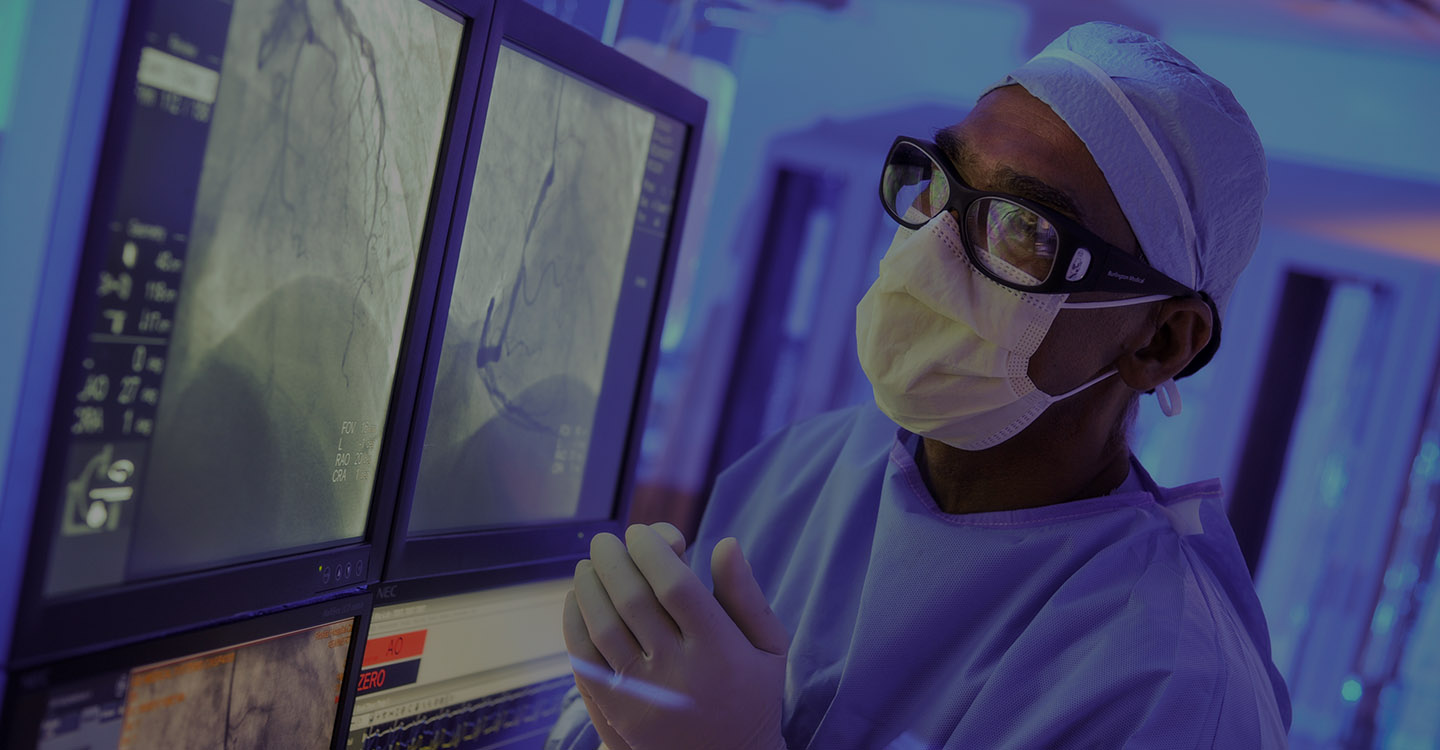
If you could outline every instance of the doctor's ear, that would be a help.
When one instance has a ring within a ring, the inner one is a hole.
[[[1179,374],[1206,346],[1210,340],[1213,328],[1213,319],[1211,307],[1199,297],[1178,297],[1159,302],[1149,320],[1125,341],[1124,351],[1116,363],[1120,376],[1129,387],[1142,392],[1150,391]]]

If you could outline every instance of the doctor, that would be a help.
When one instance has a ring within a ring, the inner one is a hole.
[[[576,572],[563,623],[579,687],[551,736],[549,748],[772,750],[1091,747],[1283,748],[1290,717],[1287,691],[1270,658],[1267,627],[1213,480],[1174,489],[1157,487],[1127,449],[1127,434],[1140,394],[1154,391],[1167,415],[1182,406],[1174,380],[1202,368],[1216,348],[1228,297],[1256,245],[1267,181],[1259,137],[1229,91],[1166,44],[1122,26],[1094,23],[1073,28],[985,93],[965,120],[926,138],[897,137],[884,163],[880,191],[884,209],[900,225],[876,281],[857,307],[857,349],[876,402],[803,422],[767,440],[720,477],[700,528],[693,571],[676,555],[685,545],[671,526],[632,526],[624,540],[601,534]]]

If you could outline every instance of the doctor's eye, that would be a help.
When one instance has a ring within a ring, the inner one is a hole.
[[[1040,282],[1048,277],[1058,246],[1058,236],[1051,222],[1033,211],[1017,204],[997,198],[984,198],[977,201],[969,213],[971,235],[984,251],[985,263],[993,270],[1008,276],[1017,271],[1030,278],[1016,281]]]

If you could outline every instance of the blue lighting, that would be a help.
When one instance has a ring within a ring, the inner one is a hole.
[[[1417,564],[1412,561],[1389,569],[1385,572],[1383,580],[1386,588],[1394,590],[1402,589],[1414,585],[1419,578],[1419,569]]]
[[[1377,607],[1372,619],[1371,630],[1372,634],[1378,636],[1382,636],[1389,633],[1394,623],[1396,616],[1396,610],[1392,603],[1386,602]]]
[[[1344,456],[1339,453],[1333,453],[1326,459],[1321,476],[1321,494],[1323,503],[1328,509],[1337,507],[1348,482],[1348,476],[1344,466]]]
[[[1440,446],[1436,442],[1434,437],[1430,436],[1422,443],[1412,467],[1412,478],[1419,480],[1431,480],[1435,478],[1437,463],[1440,459]]]
[[[1341,695],[1344,700],[1351,703],[1357,702],[1363,694],[1363,688],[1359,681],[1352,678],[1345,681],[1342,685]]]

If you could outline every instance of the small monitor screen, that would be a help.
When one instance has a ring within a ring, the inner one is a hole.
[[[604,519],[612,515],[625,440],[632,419],[646,339],[660,284],[660,260],[668,237],[687,133],[684,124],[642,107],[508,44],[499,48],[445,325],[408,527],[411,534],[572,519]]]
[[[301,3],[284,0],[157,0],[144,4],[133,89],[120,91],[126,121],[111,123],[111,170],[101,176],[96,221],[104,226],[100,273],[94,287],[78,290],[99,300],[75,361],[79,390],[68,395],[64,468],[45,590],[51,596],[336,544],[363,536],[430,200],[464,25],[418,0],[359,0]]]
[[[346,745],[348,750],[393,750],[416,748],[462,748],[466,750],[540,750],[559,713],[561,698],[574,684],[561,633],[562,606],[571,581],[563,580],[381,607],[374,609]]]
[[[97,750],[139,750],[143,748],[225,748],[234,750],[276,748],[330,748],[354,626],[353,618],[272,637],[103,674],[49,689],[37,728],[32,727],[35,750],[90,748]]]

